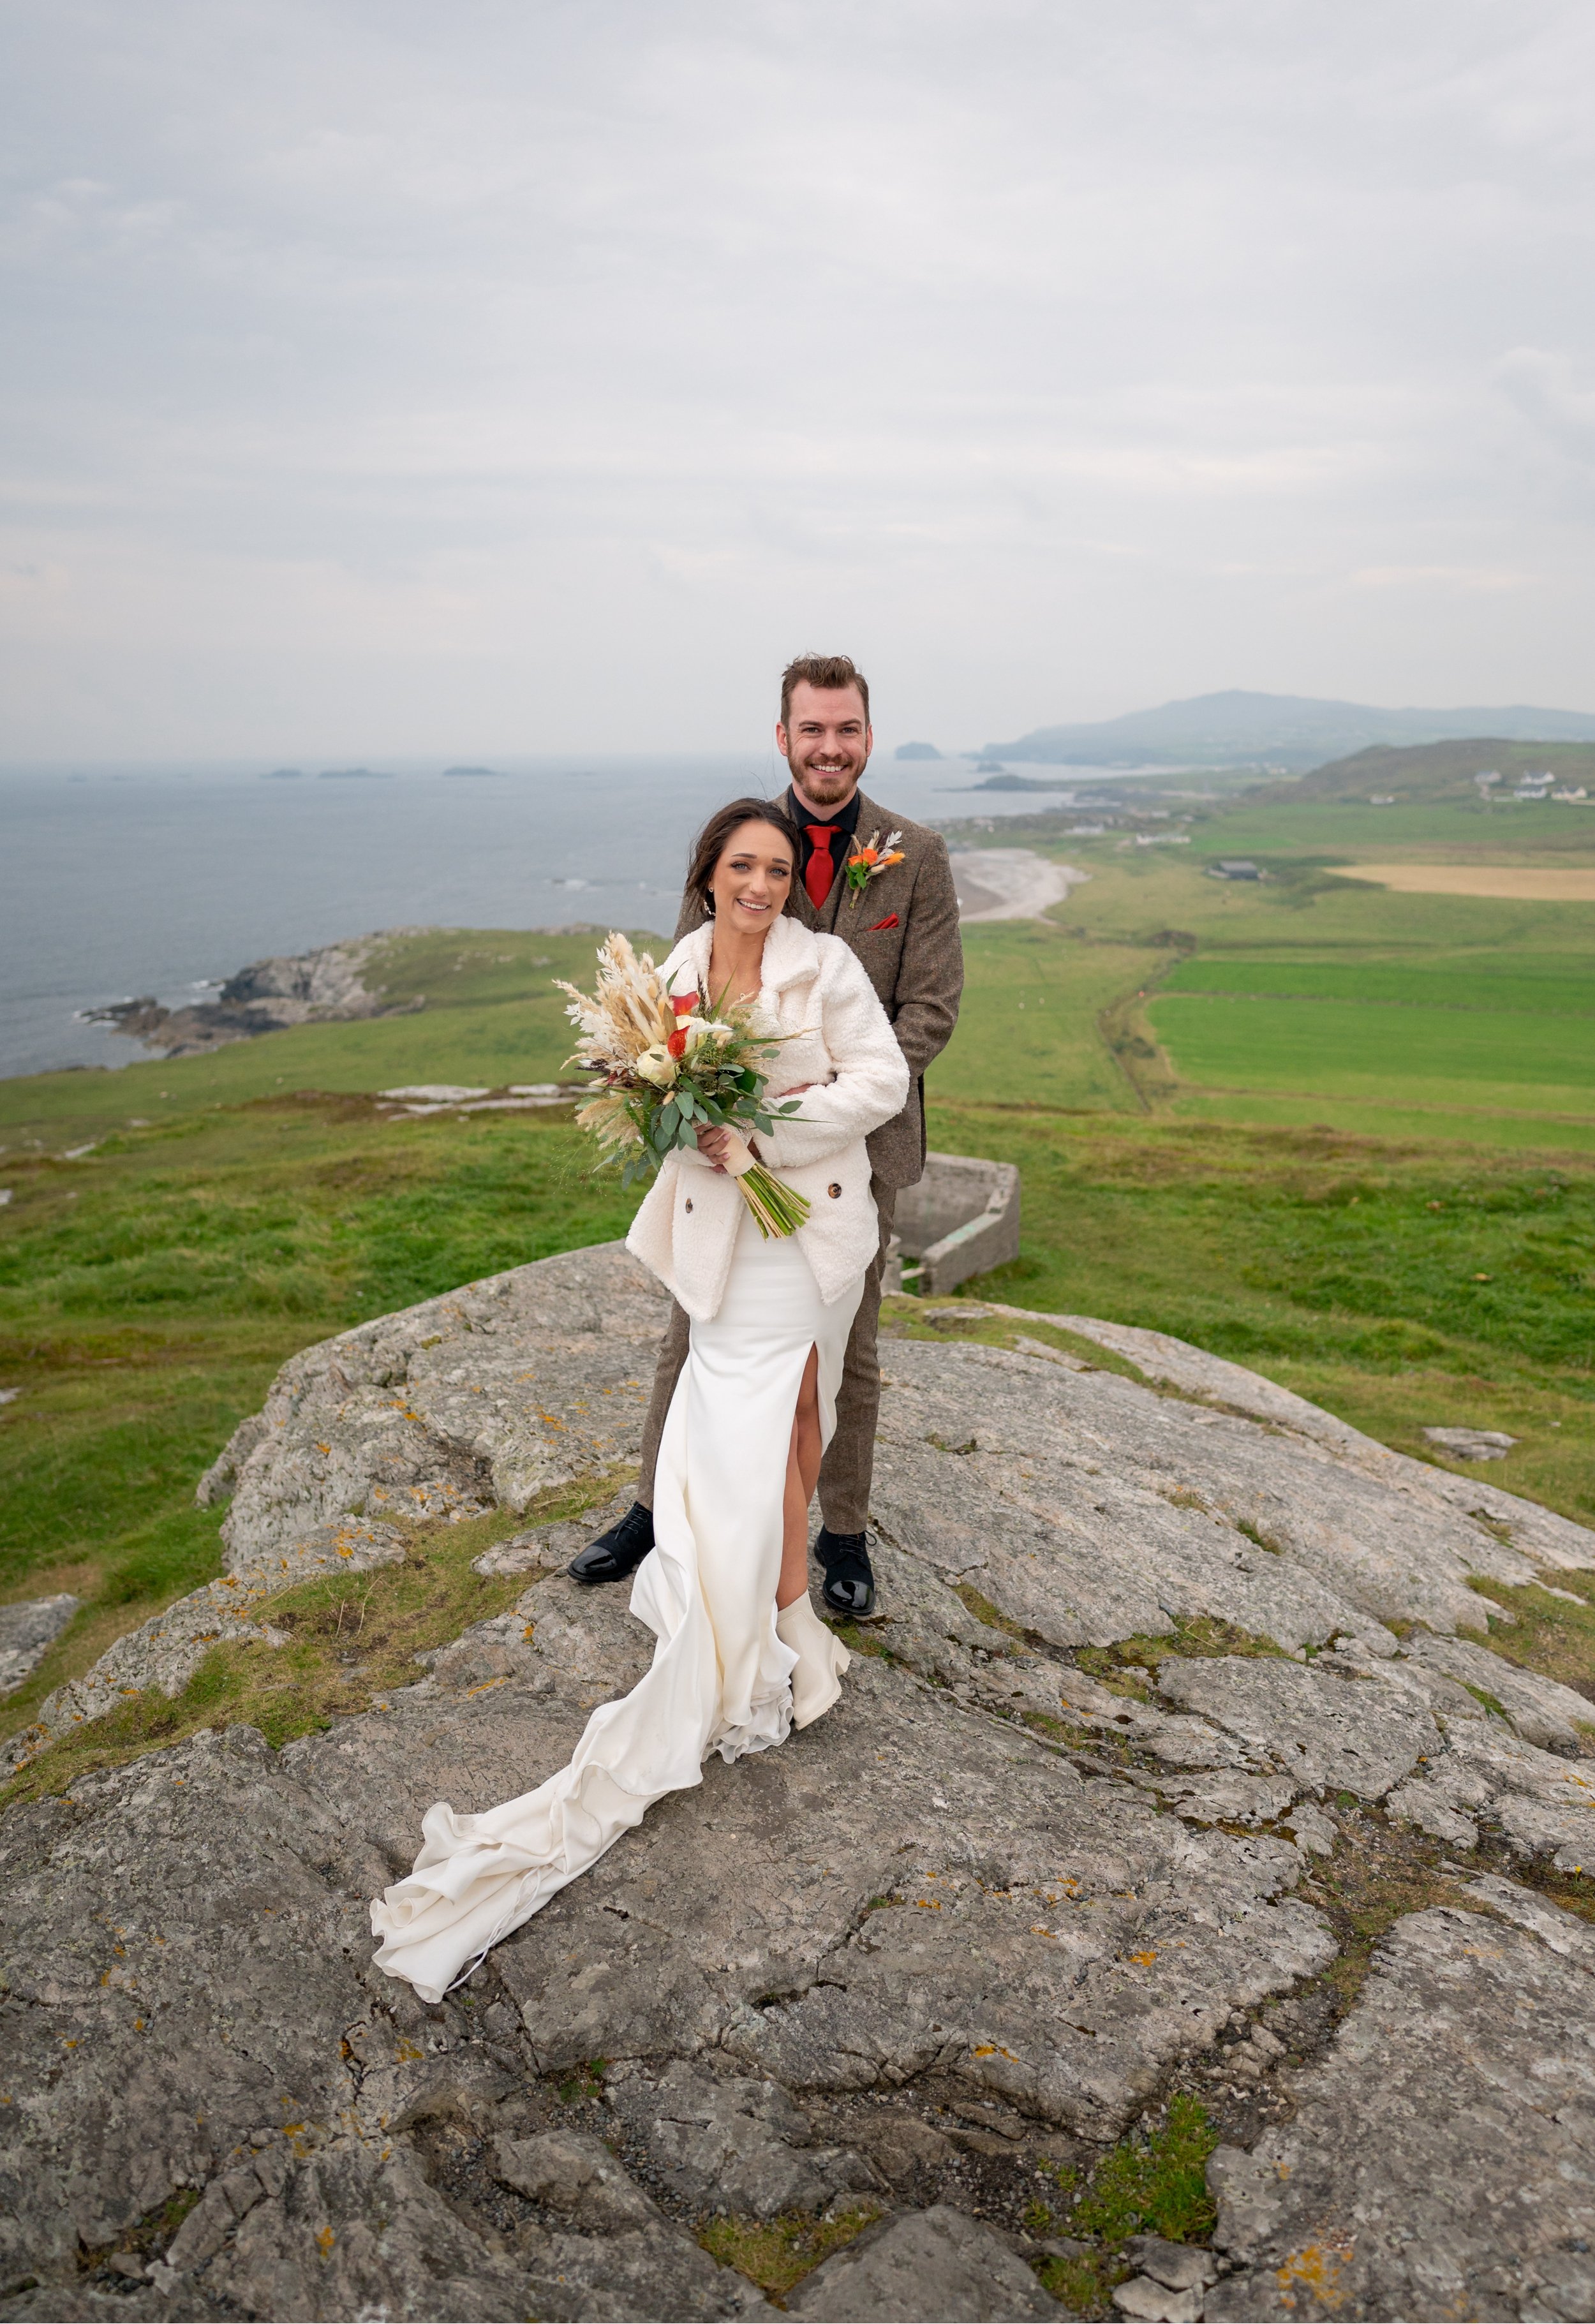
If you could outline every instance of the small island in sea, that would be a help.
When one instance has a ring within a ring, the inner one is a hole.
[[[1008,771],[999,771],[990,775],[985,780],[971,784],[945,787],[949,790],[989,792],[1040,792],[1056,796],[1060,788],[1060,778],[1046,779],[1018,775]]]

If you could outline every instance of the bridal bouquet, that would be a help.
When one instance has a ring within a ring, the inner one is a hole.
[[[771,1130],[775,1119],[798,1112],[798,1100],[770,1104],[764,1096],[769,1074],[759,1067],[785,1037],[770,1031],[755,1001],[704,1011],[695,979],[684,969],[669,990],[648,954],[637,956],[625,935],[613,932],[599,949],[597,990],[589,996],[563,980],[554,981],[569,997],[567,1012],[581,1036],[569,1064],[592,1070],[596,1095],[576,1111],[576,1121],[598,1139],[601,1161],[620,1160],[624,1185],[658,1168],[675,1148],[695,1148],[699,1127],[724,1128],[733,1134],[733,1159],[727,1164],[765,1238],[788,1236],[808,1218],[808,1201],[773,1176],[749,1150],[746,1133]]]

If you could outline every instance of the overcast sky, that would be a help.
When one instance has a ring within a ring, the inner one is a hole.
[[[951,746],[1231,685],[1402,704],[1531,702],[1595,710],[1595,6],[1584,0],[8,0],[0,13],[0,759],[733,749],[766,741],[776,671],[795,650],[852,650],[873,678],[880,742],[922,734]]]

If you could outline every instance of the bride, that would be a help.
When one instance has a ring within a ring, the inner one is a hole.
[[[703,1760],[716,1748],[726,1761],[778,1745],[834,1704],[849,1656],[811,1607],[807,1585],[807,1511],[834,1417],[844,1350],[879,1234],[864,1139],[905,1103],[909,1071],[862,965],[841,938],[807,930],[789,911],[800,859],[798,833],[778,805],[744,798],[718,811],[697,839],[687,883],[708,916],[668,957],[666,982],[690,970],[706,1005],[756,996],[780,1040],[768,1084],[771,1099],[800,1093],[799,1111],[758,1139],[761,1157],[810,1202],[810,1216],[792,1238],[765,1241],[734,1181],[747,1151],[732,1131],[699,1130],[697,1148],[670,1155],[633,1222],[627,1246],[669,1289],[690,1317],[690,1351],[669,1407],[655,1483],[655,1550],[639,1567],[630,1604],[658,1640],[651,1668],[630,1694],[595,1710],[568,1765],[530,1793],[477,1816],[432,1805],[413,1870],[372,1904],[377,1965],[435,2003],[496,1943],[586,1868],[666,1793],[699,1784]]]

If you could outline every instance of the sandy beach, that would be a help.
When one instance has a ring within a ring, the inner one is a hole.
[[[1078,869],[1045,859],[1026,849],[1000,849],[956,853],[951,858],[963,921],[968,923],[1039,917],[1092,875]]]

